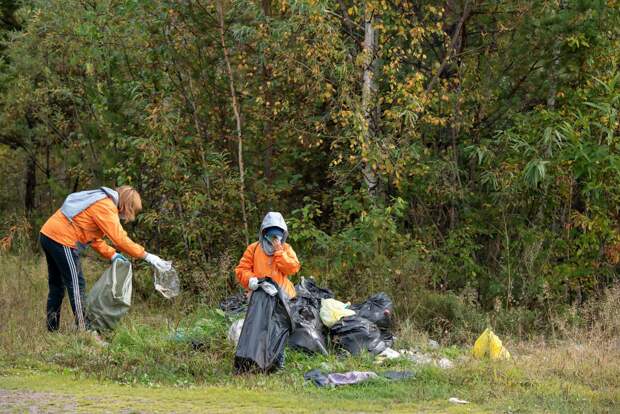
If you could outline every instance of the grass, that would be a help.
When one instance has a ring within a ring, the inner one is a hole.
[[[49,334],[44,330],[43,317],[47,285],[44,260],[0,257],[1,268],[0,331],[0,401],[11,401],[11,409],[21,412],[34,403],[43,411],[62,411],[62,404],[71,404],[77,412],[206,412],[383,412],[618,412],[620,397],[620,344],[617,333],[618,291],[596,310],[585,310],[603,321],[587,332],[574,332],[574,340],[549,342],[543,340],[521,342],[514,338],[505,338],[514,360],[502,362],[476,361],[469,358],[468,348],[448,346],[432,352],[458,361],[455,369],[445,370],[430,366],[418,367],[405,360],[389,361],[379,367],[370,356],[345,358],[334,356],[311,356],[289,350],[284,371],[269,376],[257,375],[234,376],[232,370],[233,346],[225,340],[230,320],[209,306],[197,304],[187,298],[169,302],[149,294],[137,294],[131,311],[117,330],[108,336],[109,346],[101,348],[90,336],[73,332],[70,311],[64,310],[61,333]],[[303,373],[317,367],[330,371],[406,369],[416,371],[415,379],[391,383],[383,378],[363,384],[335,389],[320,389],[303,382]],[[397,347],[425,346],[427,336],[402,322]],[[85,261],[90,286],[106,265],[93,261]],[[174,334],[180,328],[205,344],[196,351],[190,341],[177,339]],[[148,292],[149,274],[138,271],[135,283],[140,291]],[[457,407],[446,402],[451,396],[467,400],[472,404]],[[43,401],[30,402],[38,393],[44,393]],[[2,392],[9,393],[8,400],[2,400]]]

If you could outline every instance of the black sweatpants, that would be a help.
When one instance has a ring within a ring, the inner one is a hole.
[[[65,294],[65,288],[67,290],[77,326],[79,330],[84,330],[88,328],[88,322],[86,319],[84,311],[85,295],[85,280],[81,268],[79,257],[77,250],[60,244],[53,240],[43,234],[40,234],[40,242],[46,256],[48,267],[48,280],[49,290],[47,302],[47,327],[49,331],[56,331],[59,327],[62,302]]]

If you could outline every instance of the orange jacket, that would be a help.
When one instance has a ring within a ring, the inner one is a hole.
[[[273,256],[266,255],[262,249],[259,241],[249,245],[235,270],[236,276],[241,285],[248,290],[249,279],[253,277],[270,277],[281,286],[290,298],[296,297],[296,292],[294,286],[288,277],[298,272],[301,266],[296,254],[290,245],[285,243],[282,250],[274,252]]]
[[[41,228],[41,233],[62,245],[72,248],[77,248],[77,242],[84,244],[89,244],[102,256],[109,259],[116,253],[115,249],[109,245],[102,239],[105,234],[119,250],[135,258],[145,258],[145,249],[131,240],[121,225],[117,207],[109,197],[96,202],[73,218],[71,223],[60,210],[53,214]]]

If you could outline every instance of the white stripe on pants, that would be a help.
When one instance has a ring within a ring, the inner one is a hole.
[[[79,285],[79,281],[77,269],[70,248],[63,246],[65,253],[66,258],[70,269],[72,280],[74,303],[76,316],[78,320],[78,326],[80,330],[85,330],[85,323],[81,299],[81,294]]]

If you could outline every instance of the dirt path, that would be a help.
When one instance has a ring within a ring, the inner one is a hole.
[[[6,390],[0,389],[0,409],[2,412],[53,413],[64,413],[75,412],[77,409],[77,403],[75,399],[69,396],[58,394],[39,392],[28,391]]]

